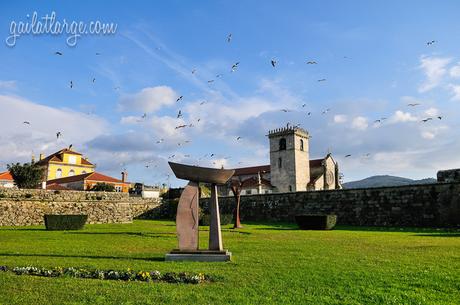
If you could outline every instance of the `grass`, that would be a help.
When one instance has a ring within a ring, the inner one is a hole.
[[[219,282],[197,285],[106,281],[65,278],[45,278],[29,276],[18,276],[10,272],[0,272],[0,304],[438,304],[460,304],[460,235],[458,231],[340,227],[332,231],[303,231],[295,229],[294,225],[246,224],[242,230],[232,230],[228,225],[223,228],[224,246],[233,253],[233,262],[223,263],[163,262],[164,254],[177,246],[174,222],[162,221],[136,221],[132,224],[88,225],[81,231],[45,231],[43,227],[0,227],[0,265],[17,266],[68,267],[73,266],[106,269],[123,269],[202,272],[220,277]],[[203,227],[200,236],[201,247],[206,248],[208,235],[207,228]]]

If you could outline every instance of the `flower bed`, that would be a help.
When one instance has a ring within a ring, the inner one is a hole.
[[[154,282],[181,283],[190,284],[197,284],[214,281],[214,280],[211,276],[200,273],[199,274],[182,272],[178,273],[171,272],[162,274],[158,271],[135,271],[130,269],[124,270],[126,271],[89,269],[69,267],[70,268],[55,267],[51,269],[30,266],[24,267],[15,267],[11,269],[7,266],[0,266],[0,272],[12,272],[18,275],[27,275],[47,277],[64,277],[108,280],[131,281]]]

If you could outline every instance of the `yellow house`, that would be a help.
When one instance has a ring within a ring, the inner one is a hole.
[[[36,164],[44,167],[45,175],[45,181],[51,180],[83,174],[92,173],[95,171],[95,166],[85,158],[79,153],[66,148],[43,158],[43,154],[40,154],[40,159]]]

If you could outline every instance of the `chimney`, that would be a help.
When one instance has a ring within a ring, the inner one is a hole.
[[[122,171],[124,172],[121,172],[122,177],[121,181],[122,179],[122,182],[126,182],[128,174],[126,171]]]
[[[44,158],[44,157],[43,153],[40,153],[39,158],[39,160],[43,160]]]

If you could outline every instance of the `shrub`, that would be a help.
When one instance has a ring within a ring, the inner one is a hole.
[[[295,215],[295,219],[300,229],[305,230],[330,230],[336,225],[337,217],[336,215],[317,215],[308,214],[304,215]]]
[[[114,192],[115,190],[115,189],[114,185],[105,183],[96,183],[91,189],[91,191],[97,191]]]
[[[44,173],[43,168],[39,166],[32,162],[33,163],[26,163],[22,164],[18,163],[14,164],[8,164],[7,167],[8,170],[11,174],[18,188],[37,188],[43,180]]]
[[[49,215],[44,215],[45,225],[47,230],[79,230],[83,228],[87,220],[88,215],[53,215],[47,214]]]

